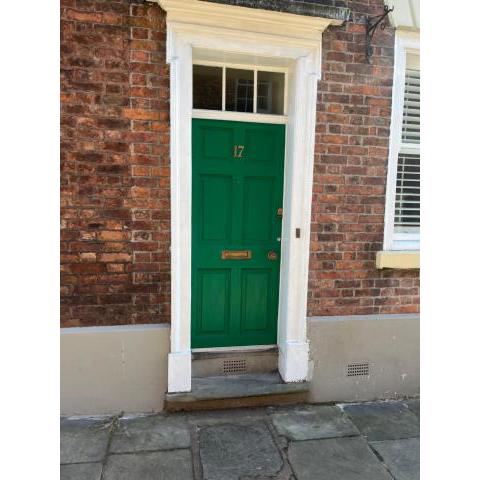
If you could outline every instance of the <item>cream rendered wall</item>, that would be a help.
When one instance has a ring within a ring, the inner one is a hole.
[[[340,317],[313,317],[308,319],[308,336],[310,343],[311,366],[312,370],[310,402],[344,402],[390,398],[418,395],[420,382],[419,361],[419,338],[420,328],[418,315],[364,315]],[[366,377],[346,377],[347,364],[354,362],[370,362],[370,375]]]
[[[157,412],[163,410],[163,401],[167,386],[167,358],[170,342],[170,325],[135,325],[128,326],[68,328],[61,330],[61,413],[66,415],[83,414],[98,414],[123,412]]]
[[[139,325],[133,326],[70,328],[61,330],[61,413],[65,415],[85,414],[89,415],[125,412],[162,412],[165,393],[167,389],[167,359],[170,341],[170,329],[168,325]],[[419,315],[369,315],[364,316],[330,317],[313,317],[307,319],[308,337],[310,345],[311,402],[342,402],[419,395]],[[370,362],[371,373],[370,377],[346,377],[346,365],[351,362]]]

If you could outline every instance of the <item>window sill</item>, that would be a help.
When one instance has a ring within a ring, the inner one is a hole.
[[[420,250],[412,251],[403,251],[378,251],[376,257],[376,267],[379,269],[387,268],[398,269],[416,269],[420,268]]]

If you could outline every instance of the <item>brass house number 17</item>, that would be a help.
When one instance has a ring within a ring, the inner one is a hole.
[[[242,156],[244,150],[244,146],[242,145],[235,145],[234,148],[234,158],[243,158],[243,154]]]

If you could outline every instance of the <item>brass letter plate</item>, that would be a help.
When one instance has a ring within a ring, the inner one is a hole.
[[[252,258],[252,255],[251,250],[223,250],[221,253],[221,258],[224,260],[247,260]]]

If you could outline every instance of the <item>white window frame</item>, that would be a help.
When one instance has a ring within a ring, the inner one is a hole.
[[[384,232],[384,251],[413,250],[420,251],[420,229],[409,229],[405,232],[396,232],[394,227],[397,171],[398,155],[402,152],[408,153],[410,145],[401,142],[403,119],[404,96],[405,90],[405,78],[407,63],[407,53],[413,53],[418,55],[420,51],[420,41],[418,33],[397,31],[395,41],[394,73],[392,97],[392,106],[387,181]],[[411,148],[418,150],[419,144],[412,144]]]
[[[222,110],[193,109],[193,114],[195,118],[213,118],[213,116],[218,116],[218,112],[223,112],[222,118],[242,121],[242,117],[257,115],[261,116],[258,121],[262,121],[261,117],[265,117],[268,123],[287,123],[288,115],[288,88],[289,68],[285,67],[276,67],[268,65],[262,65],[247,63],[237,63],[207,60],[194,60],[192,65],[218,67],[222,68]],[[254,77],[253,108],[253,113],[232,111],[226,110],[226,68],[254,71]],[[283,114],[274,114],[259,112],[257,110],[258,71],[265,72],[284,73],[284,83]],[[240,114],[240,118],[227,118],[232,114]]]

